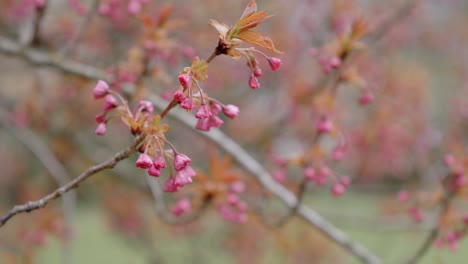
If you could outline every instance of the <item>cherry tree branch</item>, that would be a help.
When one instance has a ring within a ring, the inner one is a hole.
[[[268,190],[274,194],[285,203],[288,207],[292,208],[296,207],[298,203],[296,196],[280,184],[275,181],[267,170],[238,144],[219,130],[212,130],[209,134],[195,130],[215,143],[223,150],[234,158],[244,169],[250,173]],[[0,37],[0,53],[9,54],[24,59],[33,64],[52,67],[67,73],[90,79],[100,79],[107,80],[109,79],[103,71],[90,66],[63,59],[59,59],[52,54],[34,49],[23,49],[15,42],[5,38]],[[364,263],[371,264],[378,264],[382,263],[380,259],[363,246],[349,239],[347,235],[327,221],[319,214],[315,211],[303,205],[297,207],[297,213],[307,222],[314,226],[323,234],[358,258]],[[195,126],[195,122],[194,118],[185,113],[178,111],[172,111],[167,114],[193,130]],[[58,191],[55,192],[32,204],[25,204],[10,212],[16,214],[20,211],[23,212],[31,211],[30,205],[39,208],[46,205],[40,202],[46,197],[46,201],[60,197]],[[168,103],[158,96],[154,95],[149,98],[160,110],[166,109]],[[125,153],[118,153],[119,161],[132,153],[136,150],[132,148],[126,150]],[[116,156],[103,164],[114,166],[117,162],[112,162]],[[83,173],[88,174],[88,170]]]
[[[421,259],[428,251],[431,247],[437,238],[439,234],[439,227],[441,219],[447,212],[450,206],[451,201],[457,192],[451,191],[447,195],[446,193],[441,203],[441,207],[438,219],[429,234],[420,247],[415,253],[415,254],[406,261],[405,264],[414,264],[418,263]]]
[[[10,219],[14,216],[20,213],[29,212],[45,207],[50,201],[58,198],[62,196],[66,193],[78,187],[80,183],[99,172],[108,169],[112,168],[118,163],[123,160],[127,158],[133,153],[137,151],[138,147],[145,137],[145,134],[141,134],[136,137],[131,145],[125,149],[121,151],[116,153],[113,157],[103,162],[88,168],[84,171],[77,177],[51,193],[38,200],[34,201],[30,201],[24,204],[15,206],[2,217],[0,219],[0,228]]]

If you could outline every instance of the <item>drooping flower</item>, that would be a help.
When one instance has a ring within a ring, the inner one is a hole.
[[[106,133],[107,127],[106,123],[102,122],[100,122],[95,131],[95,134],[98,135],[104,135]]]
[[[228,104],[222,108],[224,114],[228,117],[232,119],[234,119],[239,113],[239,108],[237,106],[230,104]]]
[[[272,57],[273,58],[269,58],[268,61],[269,64],[271,69],[274,71],[276,71],[281,65],[282,61],[278,58]]]
[[[195,115],[196,118],[201,119],[206,119],[211,117],[212,115],[211,111],[209,106],[205,104],[202,104],[198,110]]]
[[[93,91],[93,95],[95,99],[99,99],[104,97],[105,96],[109,93],[109,86],[105,81],[101,80],[100,79],[94,88]]]
[[[151,157],[144,153],[142,153],[138,158],[135,165],[136,165],[136,167],[144,169],[149,169],[153,164]]]
[[[191,163],[191,159],[187,156],[181,153],[177,153],[174,158],[174,166],[175,170],[179,171],[184,169],[188,166],[187,165]]]

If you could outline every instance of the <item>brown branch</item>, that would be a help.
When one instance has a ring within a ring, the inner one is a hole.
[[[45,207],[49,201],[56,199],[62,196],[69,191],[73,189],[78,187],[81,182],[101,171],[112,168],[119,162],[124,159],[128,158],[131,154],[135,152],[140,144],[145,138],[145,134],[141,134],[136,137],[131,145],[125,149],[115,154],[112,158],[105,161],[96,165],[90,167],[84,171],[77,177],[71,181],[61,187],[57,189],[53,192],[36,201],[30,201],[24,204],[15,206],[2,217],[0,219],[0,228],[10,219],[14,216],[20,213],[29,212]]]
[[[451,201],[455,195],[457,193],[454,191],[450,191],[444,198],[441,202],[441,211],[440,213],[436,224],[432,229],[429,235],[424,241],[420,247],[411,258],[404,263],[407,264],[414,264],[418,263],[431,247],[437,238],[439,234],[439,228],[440,222],[442,218],[447,212],[450,206]]]

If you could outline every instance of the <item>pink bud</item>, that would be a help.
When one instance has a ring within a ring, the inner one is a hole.
[[[278,58],[273,57],[269,59],[268,60],[269,64],[272,70],[275,71],[281,66],[282,61]]]
[[[117,107],[118,103],[115,97],[110,94],[109,94],[105,96],[105,100],[103,104],[103,110],[106,112],[116,107]]]
[[[191,210],[191,205],[190,201],[186,198],[183,198],[176,202],[176,203],[171,209],[171,213],[175,215],[175,216],[179,216]]]
[[[339,58],[335,57],[334,57],[330,59],[329,64],[332,68],[338,68],[341,64],[341,60]]]
[[[398,194],[398,200],[402,203],[404,203],[408,201],[409,199],[409,193],[407,191],[403,190],[401,190]]]
[[[210,125],[210,127],[214,127],[218,128],[222,126],[221,125],[225,122],[217,116],[213,116],[209,119]]]
[[[316,126],[318,132],[321,133],[326,133],[330,132],[333,128],[333,124],[330,119],[326,117],[322,117],[321,119],[317,121]]]
[[[138,157],[138,158],[135,165],[136,167],[144,169],[148,169],[152,167],[153,165],[153,163],[151,159],[147,154],[143,153]]]
[[[339,197],[337,196],[341,196],[346,191],[346,187],[342,184],[340,183],[336,183],[332,186],[332,190],[331,190],[333,195]]]
[[[181,103],[181,107],[187,110],[187,111],[191,111],[194,107],[193,102],[191,98],[187,98]]]
[[[234,119],[239,113],[239,108],[237,106],[230,104],[229,104],[222,108],[224,114],[228,117],[232,119]]]
[[[111,10],[110,5],[106,3],[102,3],[104,4],[100,4],[98,9],[98,13],[103,16],[105,16],[109,14]]]
[[[343,147],[341,146],[337,146],[333,149],[332,154],[332,159],[335,161],[339,161],[343,159],[345,152]]]
[[[259,68],[255,68],[253,72],[253,75],[256,77],[261,77],[262,75],[262,70]]]
[[[240,181],[237,181],[233,183],[230,186],[230,190],[236,193],[241,193],[245,191],[245,186],[244,182]]]
[[[105,96],[109,93],[109,86],[105,81],[101,80],[100,79],[94,88],[93,91],[93,95],[95,99],[99,99],[104,97]]]
[[[155,177],[159,177],[161,173],[160,169],[158,168],[153,164],[148,170],[148,174],[151,176]]]
[[[187,89],[189,85],[190,81],[190,76],[187,74],[180,74],[178,77],[180,83],[184,89]]]
[[[372,92],[368,89],[367,89],[363,91],[359,99],[360,106],[361,105],[366,105],[373,101],[374,100],[374,96]]]
[[[340,182],[344,187],[348,187],[350,184],[351,183],[351,179],[347,176],[342,176],[339,181],[340,181]]]
[[[139,107],[140,111],[149,113],[153,113],[154,112],[154,108],[153,104],[149,101],[145,100],[140,100],[139,103]]]
[[[197,129],[203,131],[209,131],[211,129],[210,120],[211,119],[198,119],[197,123],[195,127]]]
[[[255,76],[250,76],[249,81],[249,87],[252,89],[256,89],[260,88],[260,84],[257,79],[258,78],[253,77]]]
[[[314,180],[316,176],[316,174],[314,168],[310,166],[308,166],[304,171],[304,177],[309,180]]]
[[[284,170],[278,170],[272,173],[274,174],[272,175],[274,179],[278,182],[282,183],[286,181],[287,177],[287,176]]]
[[[106,123],[102,122],[101,124],[100,122],[95,131],[96,136],[97,135],[104,135],[106,133],[106,129],[107,129]]]
[[[135,15],[141,12],[142,7],[140,2],[136,0],[130,0],[130,2],[128,4],[127,9],[129,13]]]
[[[158,169],[166,168],[166,164],[165,160],[163,156],[159,156],[157,157],[156,157],[153,163],[154,166]]]
[[[164,192],[177,192],[181,186],[175,183],[175,177],[171,177],[166,180],[166,181],[163,188]]]
[[[212,114],[214,115],[218,115],[221,110],[222,110],[222,106],[218,103],[214,102],[211,103]]]
[[[442,249],[444,245],[444,241],[441,239],[437,239],[436,241],[435,239],[434,246],[438,249]]]
[[[185,100],[185,96],[183,92],[181,90],[177,90],[176,92],[175,90],[173,97],[175,101],[180,102],[181,102]]]
[[[228,203],[232,206],[237,204],[239,201],[239,197],[235,194],[229,194],[227,199]]]
[[[455,159],[453,155],[453,154],[449,154],[451,153],[445,155],[443,160],[444,164],[448,167],[450,167],[455,164]]]
[[[196,118],[201,119],[206,119],[211,117],[212,115],[211,111],[208,105],[204,104],[202,104],[198,110],[195,115]]]
[[[191,159],[187,156],[183,154],[179,153],[177,153],[174,158],[174,168],[178,171],[185,169],[187,166],[187,165],[191,163]]]
[[[95,120],[98,124],[106,122],[105,117],[106,116],[102,113],[97,115],[96,114]]]

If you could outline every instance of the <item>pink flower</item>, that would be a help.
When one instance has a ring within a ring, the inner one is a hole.
[[[209,120],[210,127],[214,127],[218,128],[222,126],[221,125],[225,122],[217,116],[212,116]]]
[[[181,103],[181,107],[187,110],[187,111],[191,111],[194,107],[192,99],[188,98],[187,98]]]
[[[160,169],[158,168],[153,164],[148,170],[148,174],[151,176],[155,177],[159,177],[161,173]]]
[[[178,79],[183,88],[186,89],[188,88],[190,81],[190,76],[187,74],[180,74],[178,77]]]
[[[214,102],[211,103],[212,114],[214,115],[218,115],[221,110],[222,110],[222,106],[218,103]]]
[[[101,124],[100,122],[95,131],[96,136],[97,135],[104,135],[106,133],[106,129],[107,129],[106,123],[102,122]]]
[[[141,3],[137,0],[130,0],[130,2],[128,4],[127,9],[129,13],[135,15],[141,12],[142,8],[142,7]]]
[[[316,126],[318,132],[321,133],[326,133],[330,132],[333,128],[333,124],[330,119],[326,117],[322,117],[321,119],[317,121]]]
[[[190,166],[186,166],[185,168],[177,172],[175,176],[174,175],[175,181],[175,183],[181,187],[182,187],[187,184],[189,184],[193,182],[192,177],[193,177],[197,174],[196,173]]]
[[[100,79],[94,88],[93,91],[93,95],[95,99],[99,99],[104,97],[105,96],[109,93],[109,86],[105,81],[101,80]]]
[[[179,153],[177,153],[174,158],[174,166],[175,170],[179,171],[184,169],[188,166],[187,165],[191,163],[191,159],[187,156],[183,154]]]
[[[176,92],[175,90],[173,97],[175,101],[180,102],[181,102],[185,100],[185,96],[183,92],[181,90],[177,90]]]
[[[170,212],[176,216],[179,216],[191,210],[191,204],[189,199],[185,198],[178,200],[172,207]]]
[[[408,209],[408,214],[417,222],[421,222],[423,221],[425,217],[424,214],[419,208],[415,207],[412,207]]]
[[[177,192],[181,186],[177,185],[175,181],[175,177],[171,177],[166,180],[166,181],[163,188],[164,192]]]
[[[208,119],[198,119],[197,123],[195,127],[197,129],[203,131],[209,131],[211,129],[210,120]]]
[[[166,168],[166,164],[165,160],[163,156],[159,156],[157,157],[156,157],[153,163],[154,167],[158,169]]]
[[[143,153],[142,152],[138,158],[135,165],[136,165],[136,167],[144,169],[148,169],[152,167],[153,165],[153,163],[151,159],[147,154]]]
[[[253,71],[253,75],[256,77],[261,77],[262,75],[262,70],[259,68],[255,68]]]
[[[252,89],[256,89],[260,88],[260,84],[257,79],[258,78],[253,77],[255,76],[250,76],[249,81],[249,87]]]
[[[359,101],[360,105],[366,105],[370,103],[374,100],[374,96],[372,92],[368,89],[365,89],[360,96]]]
[[[350,184],[351,183],[351,179],[347,176],[342,176],[339,181],[340,181],[340,182],[344,187],[348,187]]]
[[[304,171],[304,177],[309,180],[315,180],[316,176],[316,174],[314,168],[310,166],[308,166]]]
[[[105,100],[103,104],[103,110],[106,112],[116,107],[117,107],[118,103],[115,97],[110,94],[109,94],[105,96]]]
[[[343,159],[345,152],[343,146],[337,145],[332,151],[332,159],[335,161],[339,161]]]
[[[272,176],[277,182],[282,183],[286,181],[287,177],[286,172],[283,170],[278,170],[273,172]]]
[[[341,196],[346,191],[346,187],[342,184],[340,183],[336,183],[332,186],[332,190],[331,190],[333,195],[336,196]]]
[[[212,114],[208,105],[204,104],[202,104],[198,110],[195,115],[196,118],[201,119],[206,119],[211,117],[212,115]]]
[[[339,58],[335,57],[334,57],[330,59],[329,64],[332,68],[338,68],[341,64],[341,60]]]
[[[143,112],[153,113],[154,112],[154,108],[153,104],[149,101],[145,100],[140,100],[138,105],[140,110]]]
[[[106,122],[105,117],[103,113],[96,115],[95,120],[98,124]]]
[[[270,67],[273,71],[276,71],[281,65],[282,61],[278,58],[273,57],[269,59],[268,60]]]
[[[232,205],[230,206],[236,205],[237,205],[237,204],[239,201],[239,197],[235,194],[232,193],[228,195],[227,200],[228,204]]]
[[[404,203],[408,201],[409,199],[409,195],[408,191],[402,190],[398,193],[398,200],[402,203]]]
[[[238,107],[234,105],[230,104],[229,104],[222,108],[224,114],[228,117],[232,119],[234,119],[239,113],[240,112]]]
[[[244,192],[246,187],[245,186],[244,182],[241,181],[237,181],[235,182],[230,185],[230,189],[231,191],[236,193],[240,193]]]
[[[443,161],[445,165],[445,166],[450,167],[455,164],[455,159],[453,155],[453,154],[449,154],[451,153],[445,155]]]

